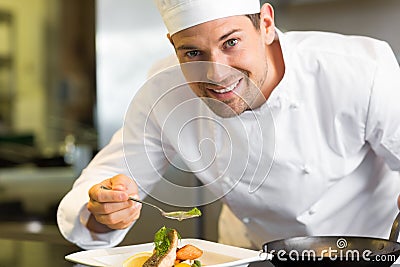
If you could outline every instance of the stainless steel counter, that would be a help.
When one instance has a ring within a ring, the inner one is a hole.
[[[79,266],[65,260],[64,257],[69,254],[80,250],[79,248],[63,240],[55,227],[56,226],[43,226],[41,227],[36,224],[31,222],[26,224],[9,224],[0,223],[0,266],[3,267],[40,267],[48,267],[53,266],[62,267]]]
[[[79,266],[65,260],[64,256],[73,252],[77,251],[77,249],[73,247],[65,245],[48,243],[41,241],[24,241],[18,240],[0,239],[0,245],[2,249],[0,251],[0,266],[3,267],[42,267],[64,267]]]
[[[0,169],[0,203],[12,203],[19,202],[26,213],[33,214],[45,214],[52,208],[59,203],[62,198],[69,190],[75,180],[75,175],[72,167],[46,167],[42,168],[31,166],[25,166],[27,167],[9,168],[4,168]]]

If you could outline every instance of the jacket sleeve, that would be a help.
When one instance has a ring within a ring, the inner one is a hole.
[[[152,101],[145,92],[138,92],[131,104],[128,110],[125,118],[124,125],[113,137],[109,144],[98,153],[74,184],[72,189],[63,199],[59,205],[57,217],[59,229],[63,236],[68,240],[85,249],[112,247],[117,245],[123,240],[129,229],[112,231],[106,234],[101,234],[90,232],[85,226],[89,216],[89,212],[86,207],[89,199],[88,192],[93,185],[118,174],[124,174],[135,180],[139,187],[139,194],[142,199],[150,192],[158,180],[168,167],[168,163],[166,154],[172,152],[167,142],[161,143],[160,134],[161,130],[153,114],[150,110]]]
[[[90,214],[86,207],[89,199],[88,192],[91,186],[119,173],[128,174],[122,160],[122,135],[120,129],[113,137],[108,145],[99,152],[75,182],[72,189],[67,193],[60,203],[58,208],[57,217],[58,226],[61,233],[66,239],[84,249],[88,249],[108,247],[113,247],[121,242],[129,229],[121,230],[116,230],[106,234],[102,234],[94,233],[88,230],[85,225]]]
[[[377,59],[373,85],[371,90],[366,127],[366,139],[377,154],[385,159],[386,162],[392,170],[400,171],[400,106],[399,102],[400,96],[400,69],[395,56],[388,44],[384,42],[380,42],[377,46],[376,51]]]
[[[68,240],[85,249],[112,247],[118,245],[130,229],[112,231],[106,234],[99,234],[91,232],[85,227],[89,214],[86,205],[89,199],[88,192],[93,185],[118,174],[124,174],[135,180],[139,187],[139,194],[142,199],[149,193],[168,168],[168,158],[174,157],[175,151],[166,138],[162,142],[161,126],[153,108],[159,97],[159,83],[147,83],[135,95],[126,112],[123,127],[115,133],[109,144],[100,151],[78,178],[70,191],[60,202],[57,215],[58,225],[61,233]],[[165,64],[172,65],[176,63],[176,58],[170,57],[160,68],[165,68]],[[168,107],[170,103],[165,103]]]

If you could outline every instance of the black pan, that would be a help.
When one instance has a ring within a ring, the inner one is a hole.
[[[269,266],[283,267],[290,266],[302,267],[323,266],[377,266],[381,267],[386,266],[390,266],[396,261],[400,254],[400,243],[397,242],[399,232],[400,212],[393,223],[389,239],[390,240],[364,237],[344,236],[325,236],[303,237],[297,237],[269,242],[263,245],[263,251],[272,255],[272,260],[251,264],[253,267],[262,265]]]

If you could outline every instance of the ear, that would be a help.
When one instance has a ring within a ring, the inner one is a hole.
[[[266,44],[270,44],[274,41],[275,37],[275,29],[274,16],[274,12],[273,8],[269,3],[265,3],[261,8],[260,15],[260,25],[261,33],[264,35]]]
[[[174,46],[173,40],[172,39],[170,33],[168,33],[167,36],[168,39],[173,46]]]

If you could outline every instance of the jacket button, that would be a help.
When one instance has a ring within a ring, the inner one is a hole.
[[[302,167],[302,169],[304,174],[310,174],[311,170],[309,166],[305,165]]]
[[[250,223],[250,218],[246,217],[245,217],[243,218],[242,219],[243,223],[247,224]]]

